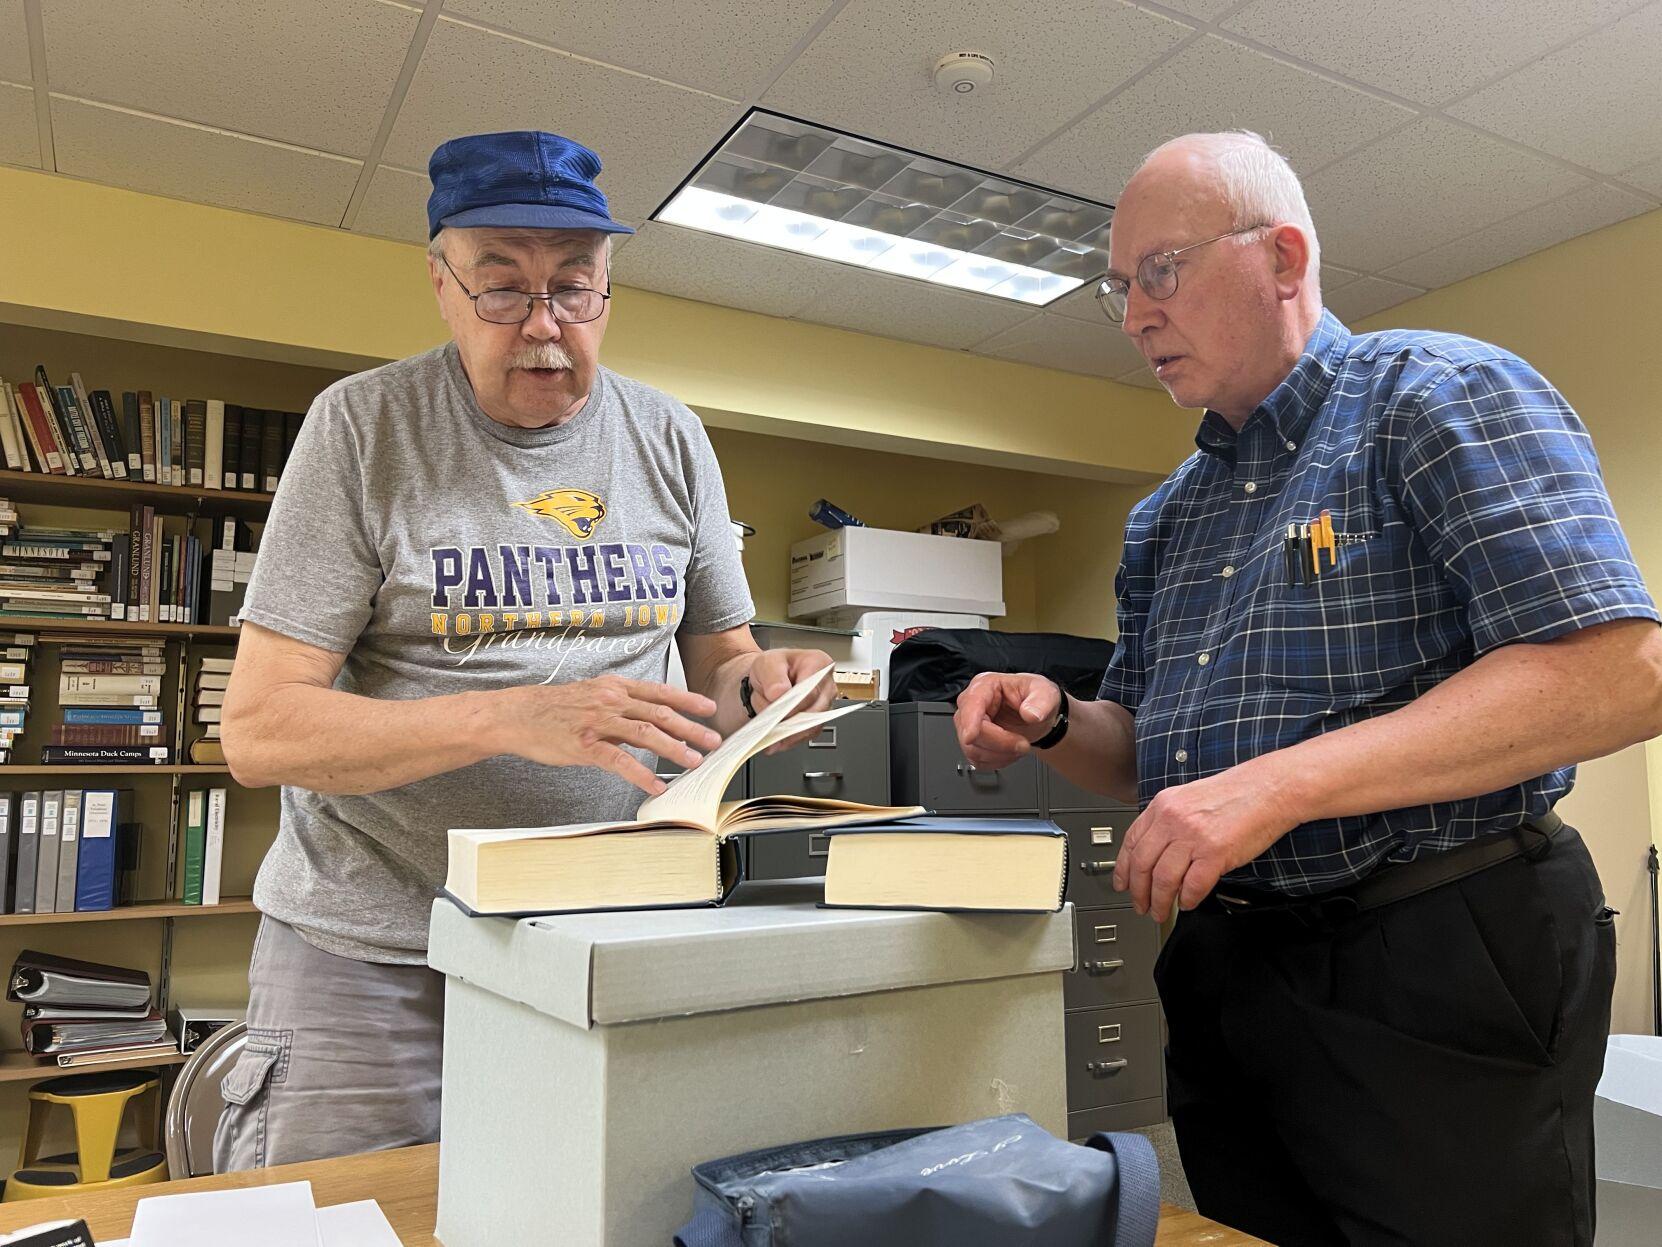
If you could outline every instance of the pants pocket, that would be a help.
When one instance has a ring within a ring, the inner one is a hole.
[[[214,1168],[217,1173],[265,1167],[267,1160],[267,1120],[272,1084],[285,1076],[292,1032],[250,1029],[241,1055],[221,1083],[220,1092],[225,1104],[215,1133]]]

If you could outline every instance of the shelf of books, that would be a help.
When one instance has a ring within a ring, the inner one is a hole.
[[[24,1051],[0,1052],[0,1082],[50,1077],[76,1068],[121,1069],[176,1064],[183,1060],[163,1018],[169,1007],[176,922],[257,913],[248,895],[220,896],[232,794],[240,792],[223,760],[219,721],[238,633],[235,623],[253,566],[259,532],[301,424],[301,414],[137,391],[88,390],[77,372],[54,379],[38,367],[31,378],[0,380],[0,931],[15,927],[6,999],[22,1009]],[[246,893],[263,844],[242,844],[234,834],[234,886]],[[57,957],[54,946],[91,950],[97,962]],[[88,945],[92,933],[125,920],[121,936]],[[147,920],[160,929],[159,959],[155,942],[130,922]],[[256,793],[235,799],[275,813]],[[54,951],[17,949],[19,937]]]

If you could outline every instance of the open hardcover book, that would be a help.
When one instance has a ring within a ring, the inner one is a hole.
[[[793,736],[815,730],[861,705],[791,716],[830,675],[830,667],[803,680],[725,740],[695,768],[680,775],[662,793],[643,802],[632,821],[535,828],[450,830],[446,893],[472,914],[522,915],[575,911],[720,904],[737,881],[737,856],[730,842],[733,836],[871,823],[923,814],[922,807],[881,807],[832,799],[780,795],[723,803],[721,795],[749,757]]]

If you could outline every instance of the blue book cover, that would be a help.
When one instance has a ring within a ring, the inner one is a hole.
[[[86,708],[64,707],[62,711],[62,721],[66,724],[99,725],[122,725],[161,724],[163,711],[134,708]]]
[[[0,709],[0,728],[14,727],[20,727],[24,726],[26,711],[18,707],[18,709]]]
[[[114,790],[87,790],[82,795],[82,812],[78,869],[75,882],[74,911],[81,912],[110,910],[115,906],[118,868],[117,830],[121,822],[121,793]]]

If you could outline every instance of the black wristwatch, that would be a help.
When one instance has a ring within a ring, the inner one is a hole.
[[[757,712],[752,703],[753,688],[749,675],[745,674],[741,679],[738,691],[741,705],[749,718],[756,718]]]
[[[1055,723],[1045,735],[1032,742],[1033,748],[1041,750],[1048,750],[1063,740],[1067,733],[1069,725],[1069,696],[1065,688],[1053,678],[1052,682],[1056,685],[1060,698],[1059,707]]]

